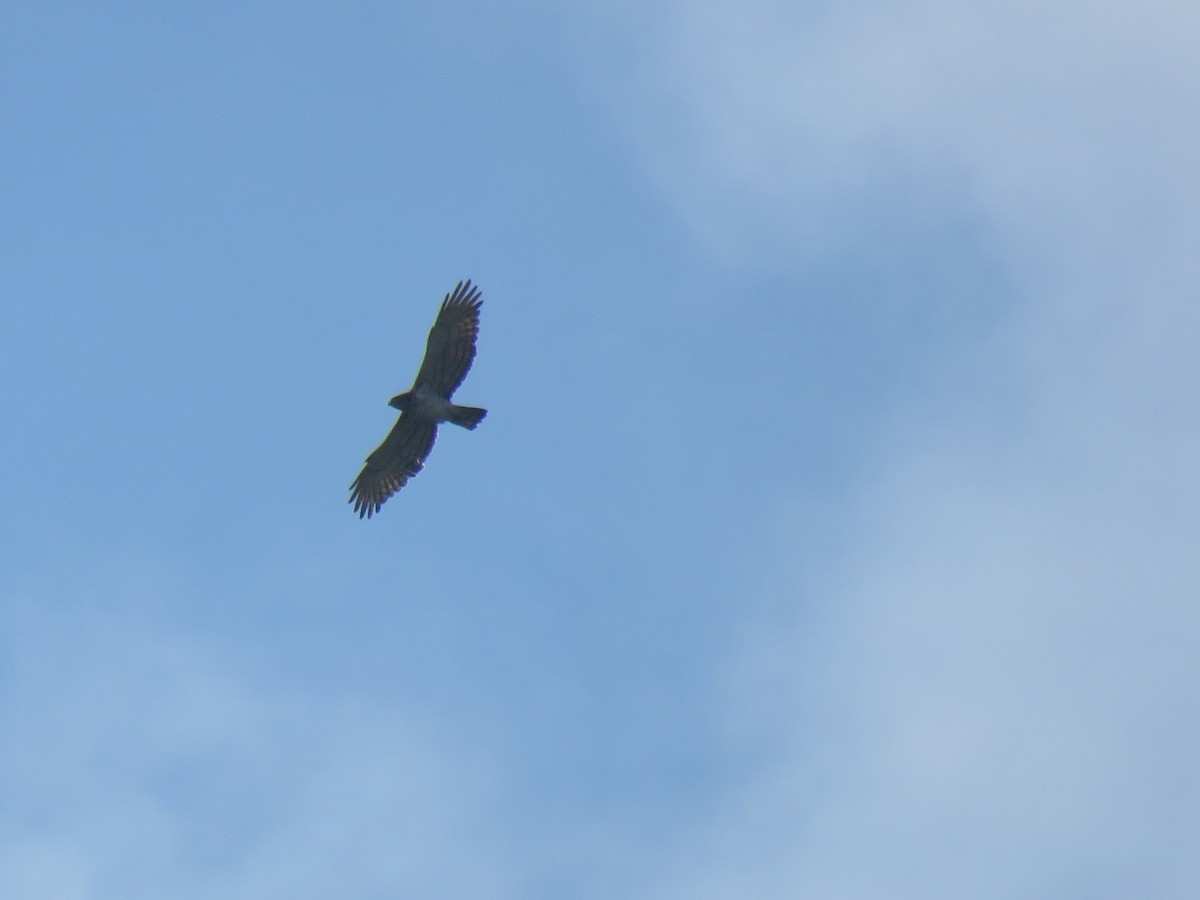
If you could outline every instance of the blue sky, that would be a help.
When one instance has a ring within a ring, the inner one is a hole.
[[[0,370],[6,458],[0,500],[0,895],[27,898],[724,898],[1195,897],[1200,889],[1200,754],[1198,389],[1200,182],[1200,15],[1175,4],[981,3],[679,3],[644,4],[13,4],[0,35]],[[457,399],[491,411],[477,432],[445,428],[425,470],[368,523],[351,514],[347,486],[394,419],[385,401],[410,384],[440,297],[467,276],[485,291],[479,358]]]

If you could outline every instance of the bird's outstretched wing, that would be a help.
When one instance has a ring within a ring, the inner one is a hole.
[[[352,484],[350,501],[360,518],[369,518],[380,509],[384,502],[406,484],[408,479],[420,471],[434,443],[437,431],[436,424],[403,413],[380,446],[370,454],[362,471]]]
[[[426,353],[413,387],[430,389],[448,400],[468,373],[476,353],[476,343],[479,327],[480,291],[468,280],[459,282],[453,292],[446,296],[427,340]]]

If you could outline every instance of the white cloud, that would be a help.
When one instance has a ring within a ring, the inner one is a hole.
[[[866,2],[844,5],[760,2],[737,4],[698,1],[669,4],[669,12],[639,17],[630,80],[611,86],[611,97],[650,166],[693,225],[719,249],[731,243],[752,257],[776,228],[788,230],[774,250],[795,254],[795,237],[822,241],[830,231],[855,230],[863,194],[885,185],[909,191],[912,204],[959,205],[983,214],[1019,252],[1036,257],[1044,240],[1061,253],[1078,240],[1081,254],[1095,252],[1097,239],[1128,241],[1131,227],[1154,240],[1159,217],[1178,210],[1179,190],[1200,191],[1193,159],[1200,128],[1191,112],[1200,100],[1194,51],[1200,14],[1179,4],[995,3],[960,4],[935,0],[913,4]]]
[[[748,640],[733,706],[739,744],[747,749],[765,740],[784,749],[702,834],[700,859],[666,896],[852,897],[1193,896],[1200,884],[1193,848],[1200,839],[1200,785],[1193,775],[1200,739],[1193,695],[1200,673],[1194,650],[1200,633],[1200,566],[1195,557],[1199,491],[1176,476],[1194,464],[1149,453],[1092,453],[1084,440],[1041,443],[1023,438],[966,444],[953,428],[951,440],[908,446],[877,487],[864,491],[843,569],[796,579],[791,594],[804,612],[795,628]],[[785,543],[783,551],[804,558],[800,545]],[[1187,444],[1194,460],[1200,440]]]
[[[285,683],[243,649],[164,622],[161,603],[122,603],[112,585],[98,585],[104,608],[68,600],[61,592],[6,603],[3,743],[0,747],[0,896],[37,898],[288,897],[480,896],[508,896],[506,861],[496,852],[496,834],[478,826],[494,817],[497,797],[490,761],[477,750],[448,737],[428,714],[404,704],[346,696],[291,677]]]
[[[652,87],[623,112],[652,172],[712,249],[778,265],[788,248],[818,240],[847,254],[871,231],[856,224],[897,183],[944,217],[981,221],[1019,294],[1012,315],[989,342],[994,364],[1015,396],[1001,397],[971,382],[949,385],[930,407],[901,409],[878,433],[891,452],[836,523],[845,549],[836,561],[811,559],[797,533],[780,539],[786,575],[777,589],[796,607],[792,627],[764,623],[734,667],[727,722],[739,747],[780,747],[666,868],[661,897],[1192,897],[1200,893],[1200,784],[1193,774],[1200,743],[1194,692],[1200,681],[1200,562],[1200,438],[1196,237],[1200,232],[1200,12],[1181,4],[942,3],[799,6],[765,1],[746,4],[679,2],[657,21],[643,19],[638,72]]]

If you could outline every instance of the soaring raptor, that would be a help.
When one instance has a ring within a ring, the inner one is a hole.
[[[411,389],[392,398],[388,405],[400,411],[399,419],[381,445],[370,454],[362,471],[352,484],[350,500],[360,518],[369,518],[378,511],[386,500],[406,484],[408,479],[420,471],[435,441],[438,424],[447,421],[473,430],[486,415],[486,409],[456,405],[450,402],[453,394],[463,381],[475,357],[481,301],[480,291],[468,280],[459,282],[452,293],[446,296],[428,337],[425,357]]]

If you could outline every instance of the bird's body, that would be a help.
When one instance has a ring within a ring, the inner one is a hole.
[[[437,422],[452,422],[456,424],[465,424],[462,410],[471,410],[475,408],[458,406],[436,392],[425,387],[418,387],[411,391],[393,398],[389,405],[409,415]],[[464,427],[474,428],[476,423]]]
[[[360,517],[372,517],[389,497],[405,485],[408,479],[421,470],[436,438],[438,424],[446,421],[473,430],[487,413],[484,409],[453,404],[451,398],[469,370],[474,358],[479,323],[480,291],[468,281],[459,283],[451,294],[447,295],[427,339],[426,354],[411,390],[390,399],[389,405],[400,411],[400,417],[384,441],[367,459],[365,467],[352,484],[350,501]]]

